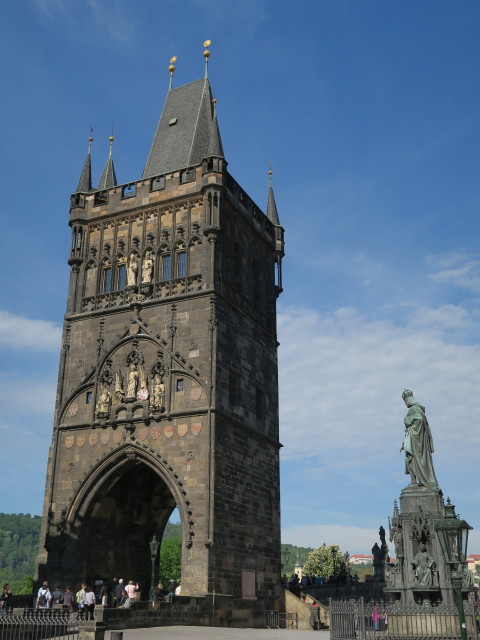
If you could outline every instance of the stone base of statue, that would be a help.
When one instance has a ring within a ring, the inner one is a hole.
[[[435,529],[435,524],[444,518],[446,506],[440,489],[427,488],[416,484],[410,484],[401,491],[399,508],[396,500],[394,504],[393,517],[389,518],[390,540],[394,543],[396,560],[390,563],[390,569],[387,573],[385,592],[386,599],[408,605],[438,606],[440,604],[451,605],[455,604],[455,593],[453,588],[450,567],[446,564],[439,539]],[[465,598],[470,591],[475,591],[475,587],[467,586],[468,576],[466,576],[465,586],[461,588]]]

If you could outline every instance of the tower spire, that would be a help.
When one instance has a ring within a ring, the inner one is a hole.
[[[87,154],[85,160],[81,174],[76,192],[80,192],[84,193],[92,191],[91,168],[91,148],[93,140],[93,130],[90,126],[90,135],[88,141],[89,142]]]
[[[276,205],[272,184],[272,175],[271,164],[268,172],[269,178],[269,186],[267,208],[267,216],[270,221],[276,226],[280,226],[280,223]]]
[[[208,48],[211,44],[211,40],[205,40],[203,44],[205,48],[203,54],[205,61],[205,78],[208,78],[208,61],[210,56],[210,52]]]
[[[212,157],[212,156],[224,158],[224,152],[219,129],[218,124],[216,112],[216,105],[217,101],[214,97],[212,101],[213,107],[213,114],[212,123],[210,131],[209,143],[207,153],[207,157]]]
[[[110,146],[109,155],[101,176],[97,189],[100,190],[104,190],[108,189],[117,185],[117,181],[113,162],[112,151],[114,138],[112,134],[109,138]]]

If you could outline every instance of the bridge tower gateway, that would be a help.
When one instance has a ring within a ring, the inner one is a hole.
[[[206,77],[175,89],[170,86],[141,179],[117,185],[110,138],[110,152],[97,188],[91,186],[91,138],[81,177],[70,204],[71,241],[69,263],[71,270],[61,350],[54,428],[49,454],[37,579],[63,584],[116,576],[139,581],[145,594],[150,581],[149,543],[154,533],[159,540],[173,509],[178,508],[183,531],[182,594],[199,595],[214,592],[247,599],[273,599],[276,595],[280,572],[279,457],[276,318],[276,299],[281,291],[283,236],[270,180],[266,214],[259,208],[228,172],[209,81]]]

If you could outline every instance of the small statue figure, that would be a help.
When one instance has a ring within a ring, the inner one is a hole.
[[[104,383],[100,384],[99,394],[96,406],[96,411],[97,415],[104,415],[109,413],[109,408],[111,395],[107,387]]]
[[[142,265],[142,283],[148,283],[152,282],[153,268],[153,260],[151,256],[151,251],[146,251]]]
[[[153,381],[152,390],[152,401],[151,403],[153,407],[159,407],[163,406],[164,402],[165,387],[163,383],[162,377],[157,373],[154,377]]]
[[[418,484],[428,488],[438,490],[438,483],[435,475],[432,458],[433,448],[433,442],[430,430],[425,413],[425,408],[414,399],[412,391],[408,390],[404,390],[402,397],[405,403],[408,408],[408,412],[404,420],[405,426],[405,435],[401,450],[405,450],[405,474],[409,474],[411,478],[411,484],[416,485],[418,480]]]
[[[114,394],[112,398],[112,404],[120,404],[123,400],[124,391],[123,388],[123,381],[121,373],[118,369],[115,373],[115,390]]]
[[[466,563],[462,568],[462,586],[465,587],[474,587],[475,585],[475,580],[474,575],[472,571],[468,569],[468,565]]]
[[[130,370],[128,374],[127,383],[127,398],[136,398],[138,378],[139,377],[138,372],[136,366],[132,363],[130,366]]]
[[[425,543],[420,543],[419,550],[415,556],[412,563],[415,573],[415,577],[416,581],[419,586],[433,586],[433,572],[435,569],[435,563],[433,558],[429,556]]]
[[[132,252],[129,257],[127,268],[127,286],[132,286],[136,285],[137,276],[138,268],[138,263],[136,253]]]

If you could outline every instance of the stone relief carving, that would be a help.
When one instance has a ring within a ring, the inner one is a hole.
[[[428,553],[426,545],[421,543],[418,551],[413,560],[412,565],[414,572],[416,583],[420,586],[433,586],[433,575],[435,571],[435,561]]]

